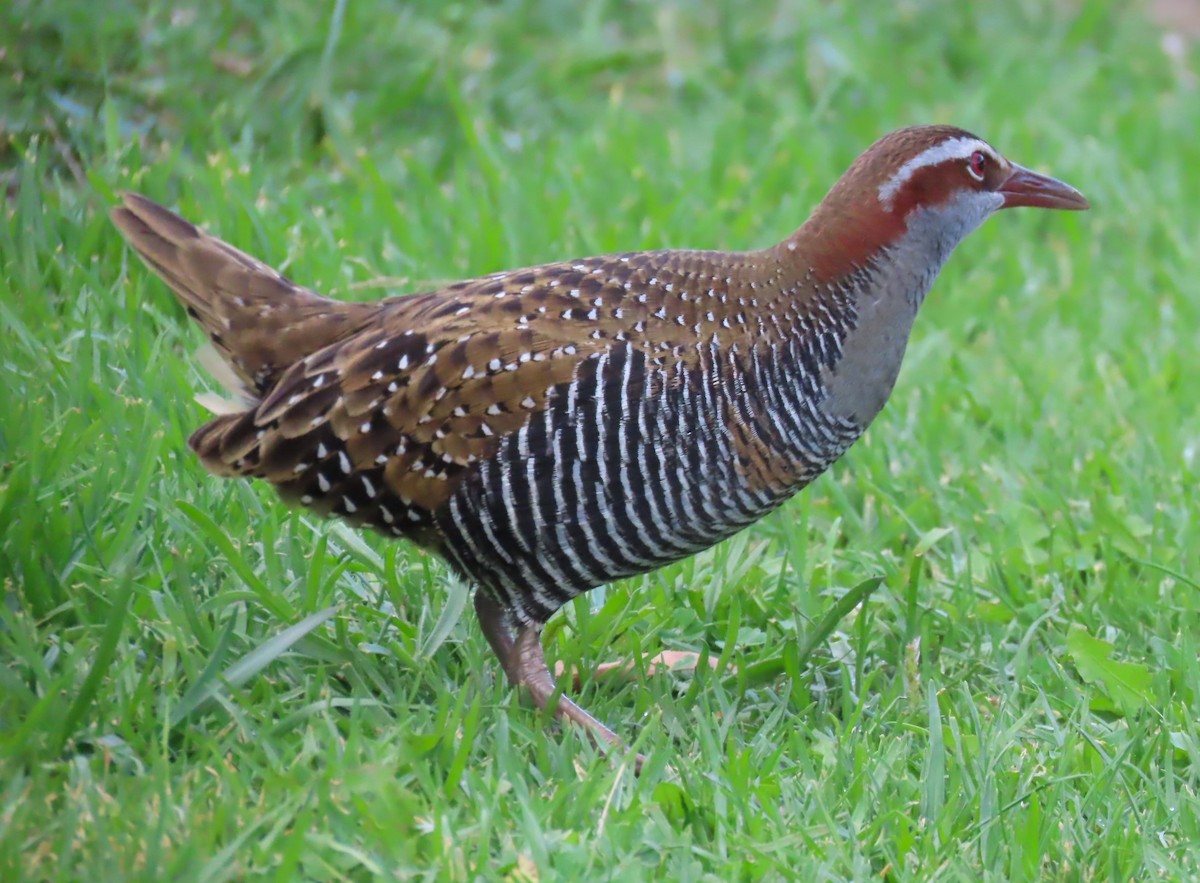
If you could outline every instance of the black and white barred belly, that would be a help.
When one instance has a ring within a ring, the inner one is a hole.
[[[767,514],[819,474],[851,444],[862,430],[824,418],[812,397],[820,395],[816,381],[797,385],[789,354],[756,354],[740,363],[736,351],[706,350],[698,368],[676,363],[660,368],[643,351],[621,344],[581,362],[573,381],[555,389],[546,408],[502,442],[497,456],[480,464],[435,516],[449,558],[522,621],[545,622],[564,602],[598,585],[650,571],[709,547]],[[755,440],[771,451],[780,480],[752,487],[745,477],[742,451]]]

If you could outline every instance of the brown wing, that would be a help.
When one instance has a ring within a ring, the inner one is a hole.
[[[658,362],[698,359],[699,343],[719,334],[732,335],[740,308],[729,309],[725,279],[714,279],[708,299],[671,296],[686,267],[674,267],[691,253],[671,252],[620,256],[553,265],[473,280],[437,292],[385,300],[372,326],[307,356],[287,370],[255,410],[214,420],[194,435],[191,444],[214,473],[266,478],[284,495],[319,510],[397,533],[420,523],[447,500],[472,464],[494,455],[500,438],[518,429],[544,408],[554,388],[570,382],[581,361],[615,341],[628,341]]]

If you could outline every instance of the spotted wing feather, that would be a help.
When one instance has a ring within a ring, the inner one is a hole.
[[[648,380],[622,381],[622,394],[644,400],[640,413],[669,388],[702,387],[701,377],[713,364],[712,352],[728,351],[746,364],[753,348],[785,333],[784,314],[761,309],[757,292],[766,289],[777,271],[762,255],[645,252],[545,265],[451,285],[436,292],[391,298],[372,305],[342,304],[297,287],[258,261],[206,234],[154,203],[129,195],[113,217],[150,265],[172,286],[255,396],[243,413],[225,414],[200,427],[190,444],[210,470],[220,475],[265,478],[281,495],[324,514],[419,539],[461,484],[498,454],[502,441],[523,430],[537,443],[553,443],[582,469],[604,461],[581,431],[562,427],[558,436],[537,442],[537,426],[547,408],[569,395],[608,396],[615,381],[606,375],[598,386],[587,386],[596,359],[623,352]],[[652,446],[659,457],[677,457],[699,426],[625,427],[619,435],[628,448],[618,456],[638,455],[639,446]],[[743,457],[744,468],[774,482],[762,444]],[[528,455],[546,466],[538,482],[562,481],[549,451]],[[563,419],[597,420],[584,402]]]

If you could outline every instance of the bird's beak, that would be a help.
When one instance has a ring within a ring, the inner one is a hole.
[[[1054,178],[1036,173],[1019,165],[1013,164],[1011,176],[1000,186],[999,191],[1004,198],[1003,208],[1025,206],[1069,210],[1085,210],[1089,208],[1089,202],[1082,194],[1069,185]]]

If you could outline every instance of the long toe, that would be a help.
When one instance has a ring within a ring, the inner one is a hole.
[[[519,630],[513,649],[519,683],[528,689],[536,705],[543,709],[550,706],[556,692],[557,686],[546,664],[540,638],[540,629],[526,625]],[[624,742],[614,731],[597,719],[566,695],[559,694],[552,710],[557,718],[570,722],[586,730],[601,747],[620,746]],[[644,762],[643,756],[639,754],[635,758],[635,771],[640,773]]]

